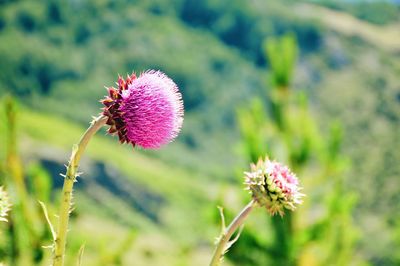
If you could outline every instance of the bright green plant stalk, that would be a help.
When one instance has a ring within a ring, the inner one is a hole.
[[[69,216],[71,210],[71,206],[73,185],[76,181],[76,177],[78,176],[77,170],[79,165],[80,159],[85,149],[93,135],[106,123],[107,119],[105,116],[101,115],[94,119],[91,124],[87,130],[81,138],[78,144],[74,146],[72,152],[65,176],[64,181],[62,192],[62,197],[60,210],[59,215],[59,220],[58,229],[55,238],[54,249],[53,266],[63,266],[64,262],[67,233],[68,228]]]
[[[221,235],[218,240],[218,242],[211,261],[209,266],[219,266],[224,254],[226,253],[229,248],[237,239],[229,241],[234,233],[241,226],[242,226],[245,220],[255,205],[256,204],[253,199],[249,204],[245,206],[239,214],[238,214],[226,229],[223,221],[223,226]]]

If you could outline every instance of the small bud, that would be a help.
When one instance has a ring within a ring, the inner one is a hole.
[[[251,164],[251,168],[252,172],[245,172],[245,180],[246,190],[249,190],[253,198],[260,206],[264,206],[271,215],[279,214],[280,216],[284,216],[284,209],[295,210],[296,206],[294,206],[302,203],[301,198],[305,196],[305,195],[299,192],[301,189],[297,178],[294,173],[292,173],[288,167],[284,166],[277,162],[270,161],[267,157],[264,162],[261,158],[256,164]]]

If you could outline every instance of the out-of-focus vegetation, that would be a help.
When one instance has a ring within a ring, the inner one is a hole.
[[[272,232],[272,241],[263,244],[263,239],[259,237],[262,227],[255,233],[246,235],[247,243],[258,243],[254,247],[250,244],[237,245],[233,250],[234,261],[241,265],[339,265],[360,264],[360,259],[354,254],[357,235],[351,214],[355,204],[355,192],[348,191],[344,182],[344,174],[348,165],[345,156],[340,154],[342,138],[340,123],[331,124],[331,129],[325,137],[321,133],[309,112],[308,100],[302,91],[294,92],[291,87],[293,68],[297,59],[297,49],[296,42],[293,36],[287,35],[278,39],[271,38],[266,41],[264,47],[271,66],[271,81],[272,85],[267,94],[271,102],[269,111],[259,98],[254,99],[248,108],[241,108],[238,112],[239,125],[244,139],[243,147],[245,153],[250,161],[256,161],[260,154],[266,154],[281,161],[287,161],[292,169],[301,176],[304,187],[304,191],[308,197],[305,204],[298,212],[287,212],[284,218],[273,216],[268,222]],[[305,218],[314,215],[312,220]]]
[[[41,261],[44,257],[45,253],[42,246],[49,234],[45,223],[41,222],[42,211],[39,204],[35,204],[35,200],[50,202],[51,184],[51,179],[49,175],[37,165],[31,165],[29,175],[30,187],[33,193],[28,193],[28,185],[25,181],[25,175],[21,159],[18,153],[17,148],[16,113],[16,109],[15,104],[11,98],[6,98],[4,105],[4,114],[6,136],[5,147],[6,152],[5,161],[1,169],[1,181],[11,193],[12,210],[10,218],[5,227],[7,234],[0,235],[2,244],[0,251],[2,257],[8,258],[6,261],[13,265],[33,265]]]
[[[78,140],[91,116],[99,112],[99,100],[105,93],[103,87],[112,85],[118,75],[153,68],[161,69],[175,80],[183,93],[186,112],[183,131],[177,142],[158,152],[134,151],[127,147],[119,147],[116,140],[99,136],[91,143],[78,186],[76,216],[71,224],[69,262],[75,264],[79,248],[86,241],[83,265],[99,265],[99,259],[111,265],[130,265],[128,261],[137,261],[139,265],[205,265],[211,254],[211,240],[218,230],[215,221],[218,214],[215,204],[221,201],[235,210],[246,195],[241,188],[241,173],[250,162],[267,150],[272,156],[291,164],[304,184],[309,200],[294,216],[294,224],[313,230],[297,234],[290,241],[290,251],[272,253],[279,244],[273,236],[279,225],[270,225],[265,214],[260,212],[249,222],[239,242],[233,247],[229,263],[242,260],[238,265],[263,265],[273,254],[284,262],[288,258],[305,259],[309,266],[316,253],[335,259],[336,242],[332,240],[341,226],[351,226],[349,240],[356,231],[351,256],[373,265],[397,265],[400,259],[396,252],[400,247],[399,221],[400,127],[399,47],[400,36],[392,33],[399,29],[399,5],[391,2],[365,1],[244,1],[237,0],[111,1],[66,1],[0,0],[0,95],[13,94],[21,104],[15,120],[18,149],[14,152],[5,146],[10,140],[4,111],[0,128],[0,158],[5,162],[11,157],[19,158],[18,175],[12,174],[13,163],[3,163],[1,183],[13,176],[25,177],[25,189],[11,193],[15,200],[25,198],[36,217],[35,227],[20,244],[51,239],[37,200],[45,201],[52,218],[58,195],[48,191],[50,185],[59,188],[62,180],[58,175],[67,159],[70,146]],[[289,55],[267,41],[288,33],[293,34],[299,46],[291,76],[279,75],[279,70],[293,67],[277,65],[279,57]],[[26,219],[22,206],[16,201],[9,225],[1,224],[0,238],[8,237],[13,223]],[[292,80],[283,112],[276,88]],[[25,255],[30,260],[43,256],[50,254],[38,246],[36,255]],[[278,112],[287,113],[290,127],[284,127]],[[341,195],[359,194],[354,206]],[[1,246],[0,261],[11,253]],[[337,162],[345,159],[347,167],[337,169]],[[270,43],[266,58],[264,40]],[[236,118],[238,108],[245,111]],[[242,137],[248,146],[245,154]],[[326,165],[326,174],[319,168]],[[245,255],[244,250],[254,251]]]

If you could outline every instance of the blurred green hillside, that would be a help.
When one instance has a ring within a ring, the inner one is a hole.
[[[96,265],[94,249],[126,234],[130,228],[140,231],[127,257],[142,256],[139,265],[162,265],[166,255],[170,265],[205,265],[211,250],[211,242],[219,229],[206,224],[216,213],[216,205],[223,191],[241,191],[241,173],[249,163],[243,159],[239,132],[235,115],[238,108],[247,106],[252,98],[264,95],[270,81],[269,64],[261,47],[265,39],[291,32],[297,39],[300,52],[294,76],[294,87],[308,94],[313,115],[326,133],[332,121],[340,121],[344,128],[344,154],[350,157],[352,167],[345,180],[349,190],[359,192],[360,198],[353,216],[362,235],[357,247],[357,254],[373,265],[395,265],[395,250],[400,249],[400,193],[400,124],[400,5],[384,1],[283,1],[197,0],[152,1],[72,0],[68,1],[0,0],[0,95],[13,94],[20,103],[19,125],[20,139],[19,150],[25,162],[40,160],[55,178],[55,185],[59,188],[58,172],[62,171],[72,144],[76,142],[93,115],[99,114],[99,101],[106,92],[103,86],[113,86],[118,74],[125,75],[133,71],[140,72],[150,68],[162,70],[175,80],[183,94],[186,112],[183,130],[177,141],[160,151],[144,151],[118,146],[116,138],[99,137],[91,144],[83,167],[84,175],[80,180],[77,211],[82,228],[74,225],[88,242],[87,260]],[[104,235],[109,239],[92,239],[91,222],[116,231]],[[1,128],[0,153],[3,148],[5,128]],[[81,242],[72,240],[75,254]],[[235,199],[232,209],[239,205]]]

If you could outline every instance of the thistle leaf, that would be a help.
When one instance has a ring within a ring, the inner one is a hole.
[[[84,252],[85,244],[82,244],[80,248],[78,253],[78,257],[77,266],[81,266],[83,254]]]
[[[224,231],[225,233],[226,227],[225,219],[223,211],[223,207],[219,206],[217,207],[218,209],[220,214],[221,220],[221,232],[223,235]]]
[[[231,240],[226,244],[223,254],[226,254],[234,243],[238,240],[241,234],[244,227],[244,225],[241,225],[234,239]]]
[[[46,220],[48,224],[54,241],[55,241],[57,236],[53,226],[49,218],[47,209],[44,203],[40,201],[38,201],[41,206],[42,209]]]

